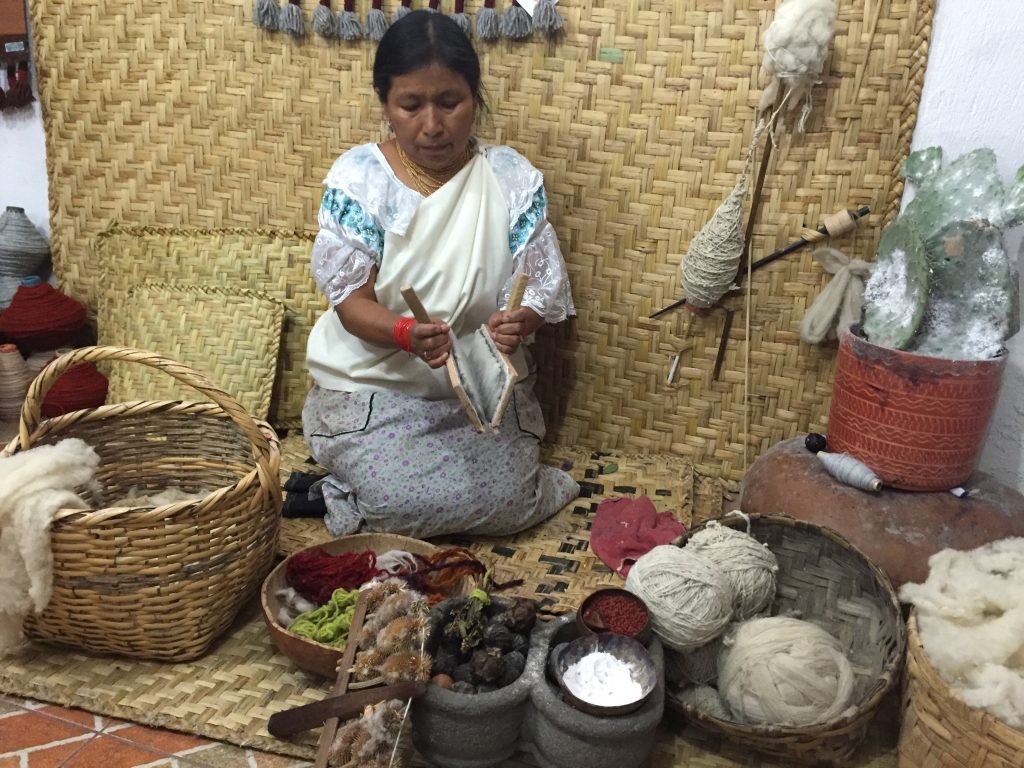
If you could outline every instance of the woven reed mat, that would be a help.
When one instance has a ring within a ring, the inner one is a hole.
[[[538,390],[553,442],[644,453],[671,452],[689,457],[700,470],[738,480],[746,462],[780,440],[823,424],[831,391],[833,351],[799,344],[799,321],[827,279],[806,248],[755,273],[750,323],[749,428],[745,428],[744,322],[737,316],[718,381],[712,377],[724,313],[696,319],[682,311],[651,322],[648,316],[680,295],[678,268],[690,240],[734,185],[753,131],[760,94],[760,36],[775,12],[775,0],[561,0],[567,33],[559,40],[481,44],[483,81],[491,108],[478,130],[483,141],[507,143],[526,154],[545,175],[551,213],[566,259],[580,317],[572,324],[540,334]],[[370,76],[374,45],[266,33],[250,23],[253,0],[196,3],[191,0],[31,0],[33,46],[44,116],[54,265],[62,286],[91,306],[106,285],[93,256],[93,240],[110,222],[147,227],[247,227],[291,231],[313,228],[324,176],[336,156],[354,143],[381,140],[383,127]],[[896,213],[903,188],[897,170],[909,149],[923,80],[934,0],[845,0],[838,4],[836,33],[806,136],[783,135],[773,156],[751,254],[756,259],[790,242],[835,209],[869,204],[873,212],[856,236],[839,244],[857,257],[871,258],[882,224]],[[667,384],[669,365],[681,354],[676,381]],[[304,377],[302,366],[287,358],[282,368]],[[484,0],[468,0],[465,10],[475,16]],[[400,0],[384,0],[389,19]],[[308,21],[315,3],[302,4]]]
[[[302,673],[276,651],[265,629],[257,601],[252,602],[207,656],[188,664],[162,664],[93,656],[32,642],[21,651],[0,661],[0,691],[56,703],[150,725],[164,727],[301,758],[313,756],[315,732],[293,742],[274,739],[264,729],[271,713],[324,697],[330,682]],[[660,510],[673,510],[687,525],[717,515],[735,489],[731,484],[700,476],[682,457],[640,457],[548,445],[543,458],[553,464],[573,463],[570,472],[582,483],[584,495],[534,530],[503,540],[465,540],[457,538],[436,542],[467,545],[494,568],[500,578],[522,577],[526,583],[516,592],[534,596],[553,611],[572,610],[592,588],[623,583],[588,550],[589,528],[597,504],[604,498],[647,494]],[[671,712],[660,729],[650,762],[651,768],[686,766],[693,768],[780,768],[784,766],[686,726]],[[899,717],[881,717],[855,766],[893,768],[896,736],[891,727]],[[329,539],[320,521],[286,520],[281,551],[290,551]],[[283,440],[283,467],[314,471],[300,436]],[[523,768],[536,765],[525,755],[504,762],[501,768]]]

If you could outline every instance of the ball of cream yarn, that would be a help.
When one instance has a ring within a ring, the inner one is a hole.
[[[631,568],[626,579],[625,588],[642,599],[649,610],[653,630],[670,648],[685,652],[704,644],[720,634],[731,619],[734,596],[732,587],[725,575],[709,560],[695,551],[670,545],[659,545],[640,557]]]
[[[692,548],[716,564],[729,580],[735,593],[734,613],[737,620],[746,620],[766,609],[771,603],[775,595],[778,564],[774,555],[766,546],[745,532],[721,525],[713,520],[689,538],[686,549]]]
[[[772,617],[751,620],[738,625],[734,636],[726,641],[719,663],[718,689],[737,721],[763,724],[803,726],[834,720],[848,708],[853,694],[853,675],[851,666],[837,639],[813,623],[786,617]]]

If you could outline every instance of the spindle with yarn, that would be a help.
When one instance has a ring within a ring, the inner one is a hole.
[[[686,545],[711,560],[726,577],[732,586],[735,598],[734,617],[739,620],[744,620],[752,617],[764,610],[770,605],[775,595],[778,562],[768,547],[745,532],[721,525],[718,521],[711,521],[691,535]]]
[[[805,726],[832,721],[844,713],[850,705],[853,695],[853,670],[837,638],[815,624],[790,617],[771,617],[751,620],[738,625],[732,637],[726,637],[719,661],[718,689],[736,721],[773,725]]]
[[[19,346],[23,353],[51,349],[73,344],[76,334],[86,318],[86,307],[33,275],[23,279],[6,311],[0,314],[0,333]]]
[[[99,407],[105,403],[108,390],[108,379],[92,362],[85,362],[71,368],[66,371],[55,381],[47,392],[40,407],[41,414],[48,419],[76,411]],[[70,349],[58,350],[58,354],[69,353]]]
[[[689,547],[681,548],[671,545],[659,545],[637,559],[626,579],[625,588],[642,599],[648,607],[654,632],[670,647],[682,653],[709,642],[724,630],[732,617],[734,600],[733,588],[726,577],[713,562]]]
[[[832,453],[820,451],[816,454],[828,473],[841,482],[852,487],[871,492],[876,492],[880,490],[883,484],[881,479],[865,464],[851,455],[844,453]]]
[[[0,419],[7,420],[18,419],[31,378],[27,365],[21,354],[14,344],[2,344],[0,348]]]

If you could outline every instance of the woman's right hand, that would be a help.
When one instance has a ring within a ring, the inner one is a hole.
[[[451,352],[452,344],[449,332],[450,328],[447,324],[435,319],[432,323],[417,323],[410,328],[410,338],[414,353],[423,360],[432,368],[438,368],[444,366]]]

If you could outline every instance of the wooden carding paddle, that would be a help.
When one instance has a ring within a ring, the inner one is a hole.
[[[285,738],[321,725],[331,718],[341,721],[359,715],[366,706],[392,699],[403,699],[416,698],[426,691],[426,682],[409,681],[385,686],[341,694],[273,714],[268,720],[268,733],[279,738]]]

